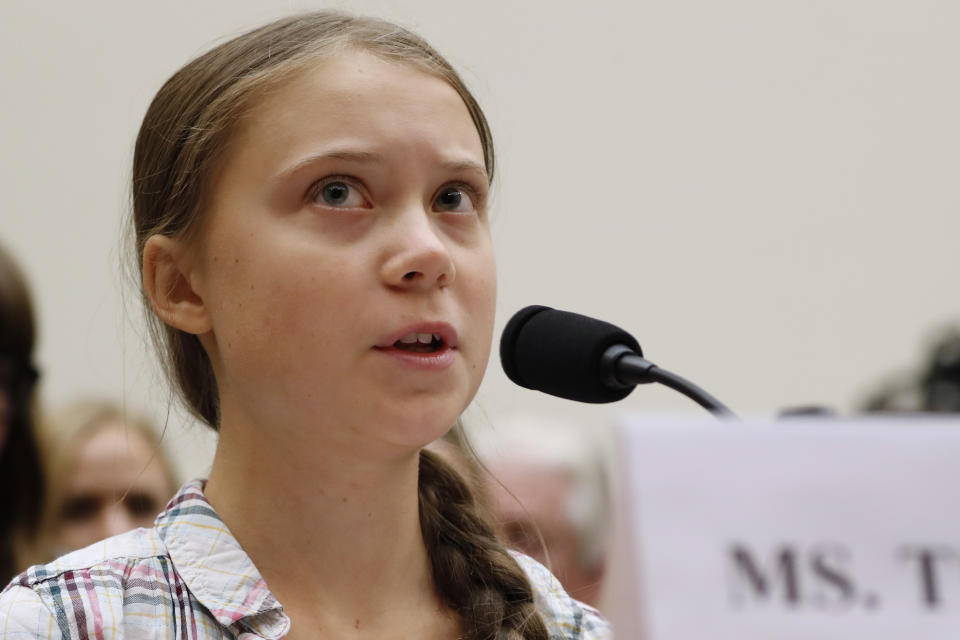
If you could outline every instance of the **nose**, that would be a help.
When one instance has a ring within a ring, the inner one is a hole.
[[[110,509],[105,509],[101,517],[100,526],[103,537],[108,537],[129,531],[137,527],[137,524],[128,511],[122,503],[110,505]]]
[[[381,272],[383,281],[392,288],[404,290],[427,290],[435,287],[443,288],[453,283],[456,275],[456,268],[450,251],[428,214],[421,209],[417,212],[402,216],[398,224],[389,231],[394,238],[387,256],[382,265]]]

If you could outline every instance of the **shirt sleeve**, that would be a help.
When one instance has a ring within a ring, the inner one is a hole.
[[[41,639],[62,640],[61,631],[53,615],[37,593],[31,589],[17,585],[11,585],[0,594],[0,640],[36,640]]]

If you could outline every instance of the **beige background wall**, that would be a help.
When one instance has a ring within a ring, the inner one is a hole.
[[[491,118],[500,153],[495,233],[500,264],[500,327],[518,307],[538,302],[612,320],[635,333],[650,358],[698,382],[739,411],[765,414],[791,404],[818,403],[849,410],[879,376],[914,362],[927,330],[960,315],[956,278],[960,271],[960,82],[960,3],[934,0],[749,1],[674,0],[617,3],[382,1],[332,3],[398,20],[424,34],[463,71]],[[222,37],[315,2],[217,1],[42,3],[7,0],[0,21],[2,117],[0,240],[17,254],[33,280],[41,316],[45,400],[55,404],[86,393],[115,396],[164,418],[169,402],[141,336],[135,292],[121,283],[119,239],[133,139],[147,102],[166,77],[192,56]],[[669,391],[643,388],[618,407],[585,407],[513,388],[493,361],[479,401],[488,416],[522,408],[602,423],[618,409],[698,410]],[[201,473],[209,456],[209,438],[173,413],[169,438],[185,473]]]

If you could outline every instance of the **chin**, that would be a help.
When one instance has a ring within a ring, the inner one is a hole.
[[[412,448],[421,448],[445,434],[456,422],[465,407],[462,402],[440,403],[411,403],[399,406],[378,422],[389,426],[390,434],[386,436],[398,444]]]

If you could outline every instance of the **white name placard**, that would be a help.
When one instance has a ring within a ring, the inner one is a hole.
[[[631,416],[618,425],[617,513],[608,597],[617,640],[851,640],[954,640],[960,637],[960,421],[923,418],[818,419],[734,423],[711,420]]]

